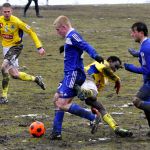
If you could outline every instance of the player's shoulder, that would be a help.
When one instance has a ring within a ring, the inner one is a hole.
[[[15,23],[19,23],[23,21],[19,18],[15,16],[11,15],[10,21]]]
[[[69,37],[74,40],[79,42],[80,40],[81,42],[82,38],[80,34],[75,30],[72,30],[68,36]]]
[[[109,67],[109,63],[105,60],[104,59],[104,63],[100,63],[96,61],[94,62],[95,66],[97,69],[98,70],[100,71],[101,70],[105,68]]]
[[[11,15],[11,20],[20,20],[17,16]]]

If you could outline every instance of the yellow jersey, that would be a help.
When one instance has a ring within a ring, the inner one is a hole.
[[[38,38],[36,34],[31,28],[31,27],[22,21],[18,18],[12,15],[11,16],[9,20],[5,20],[4,16],[0,16],[0,40],[2,40],[2,46],[5,47],[10,47],[20,44],[22,41],[23,31],[24,31],[30,35],[33,40],[35,44],[36,48],[38,48],[42,47],[41,41]]]
[[[113,81],[118,81],[116,80],[120,79],[117,75],[116,76],[110,67],[109,64],[106,60],[104,60],[104,64],[100,63],[99,63],[96,61],[92,63],[85,67],[84,68],[88,75],[92,76],[98,89],[99,92],[107,83],[109,79]]]

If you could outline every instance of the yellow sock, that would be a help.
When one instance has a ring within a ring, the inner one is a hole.
[[[2,97],[8,98],[7,97],[7,96],[9,85],[9,77],[5,77],[2,81]]]
[[[19,72],[19,79],[23,80],[24,81],[35,81],[35,77],[24,72]]]
[[[103,120],[114,130],[118,127],[118,125],[115,121],[110,114],[106,113],[108,114],[106,114],[103,116]]]
[[[10,86],[8,86],[3,89],[2,90],[2,97],[3,97],[7,98],[8,88]]]

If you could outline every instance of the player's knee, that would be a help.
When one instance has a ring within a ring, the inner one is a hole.
[[[14,79],[18,79],[19,78],[18,75],[14,74],[10,76]]]
[[[9,71],[10,76],[14,79],[19,79],[19,73],[17,72]]]
[[[59,108],[61,110],[67,110],[69,108],[70,104],[69,98],[67,101],[67,99],[63,99],[59,98],[55,101],[55,107]]]
[[[137,97],[134,97],[133,99],[133,103],[135,106],[135,107],[139,108],[141,104],[141,99]]]

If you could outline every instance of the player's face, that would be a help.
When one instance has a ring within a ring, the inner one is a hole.
[[[115,62],[110,62],[110,66],[114,73],[115,72],[120,68],[120,62],[118,61],[113,61]]]
[[[59,26],[55,28],[57,32],[57,34],[63,37],[64,38],[65,37],[67,32],[66,31],[66,27],[64,26]]]
[[[131,31],[131,36],[135,41],[136,42],[140,43],[142,39],[142,32],[137,31],[135,28],[132,30]]]
[[[10,7],[3,7],[2,9],[2,13],[5,19],[8,20],[9,20],[11,15],[12,15],[12,8]]]

